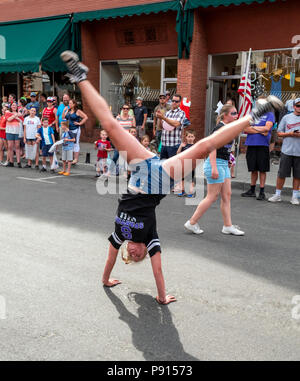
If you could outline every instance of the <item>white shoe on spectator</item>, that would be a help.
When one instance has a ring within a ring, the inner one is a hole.
[[[199,227],[198,223],[197,223],[193,225],[191,224],[189,220],[184,224],[184,227],[188,230],[192,231],[195,234],[202,234],[204,231]]]
[[[292,198],[290,201],[291,204],[295,205],[299,205],[300,203],[298,199],[299,198],[293,197]]]
[[[280,195],[275,194],[267,200],[270,202],[281,202],[282,200]]]
[[[245,232],[241,231],[239,227],[237,225],[234,225],[230,226],[223,226],[222,233],[227,235],[230,234],[238,236],[241,236],[245,234]]]

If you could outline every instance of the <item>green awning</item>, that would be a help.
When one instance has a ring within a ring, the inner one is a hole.
[[[122,8],[105,9],[94,11],[75,13],[73,21],[75,22],[79,22],[97,20],[104,19],[137,15],[154,13],[172,11],[178,11],[179,4],[179,0],[169,0],[171,1],[166,1],[155,3],[144,4],[133,6],[122,7]]]
[[[38,72],[41,64],[42,70],[55,72],[66,71],[64,63],[60,60],[59,55],[63,50],[70,49],[80,50],[80,41],[74,41],[74,38],[78,37],[78,31],[72,25],[70,16],[65,17],[60,17],[44,19],[28,20],[14,22],[0,23],[0,42],[5,40],[5,49],[0,49],[0,73],[15,72]],[[4,51],[5,57],[2,56]]]
[[[210,6],[216,7],[221,6],[237,5],[246,4],[250,4],[255,2],[258,3],[264,3],[265,1],[274,2],[279,0],[187,0],[185,7],[185,10],[189,10],[201,7],[206,8]]]

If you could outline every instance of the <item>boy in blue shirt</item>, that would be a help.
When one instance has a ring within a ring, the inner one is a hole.
[[[62,121],[61,123],[62,133],[62,137],[63,141],[62,150],[63,170],[59,172],[58,173],[58,174],[66,176],[70,175],[71,168],[71,164],[73,160],[73,154],[74,144],[76,139],[76,135],[71,131],[69,130],[67,121]],[[66,164],[68,161],[68,168],[66,172]]]
[[[45,172],[47,171],[46,166],[46,159],[49,155],[50,162],[50,165],[52,165],[53,159],[53,153],[49,152],[49,150],[54,143],[55,143],[54,132],[52,128],[48,126],[48,119],[46,118],[42,118],[42,127],[39,128],[36,135],[37,141],[39,145],[40,140],[42,143],[42,167],[41,172]],[[51,170],[52,173],[55,170]]]

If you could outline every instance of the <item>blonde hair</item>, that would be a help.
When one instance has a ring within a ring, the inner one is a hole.
[[[62,121],[61,124],[62,127],[63,125],[69,127],[69,122],[67,121]]]
[[[121,257],[125,264],[137,263],[137,262],[133,260],[133,259],[130,255],[127,248],[128,244],[129,241],[124,241],[121,247]],[[147,256],[148,252],[147,248],[145,248],[145,254],[142,260],[141,261]]]
[[[224,118],[224,116],[229,114],[230,110],[235,107],[234,105],[226,104],[222,107],[222,108],[219,115],[218,116],[216,120],[216,121],[217,126]]]
[[[141,139],[141,144],[145,139],[149,139],[148,140],[150,144],[150,138],[146,133]]]

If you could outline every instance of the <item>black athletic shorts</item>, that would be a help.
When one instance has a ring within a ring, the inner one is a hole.
[[[291,169],[293,169],[293,177],[299,179],[300,179],[300,156],[294,156],[288,155],[281,153],[280,160],[279,170],[278,173],[278,177],[282,178],[291,177]]]
[[[248,169],[249,172],[257,171],[262,172],[269,172],[270,170],[270,162],[269,147],[267,146],[248,146],[247,149],[246,157]]]

